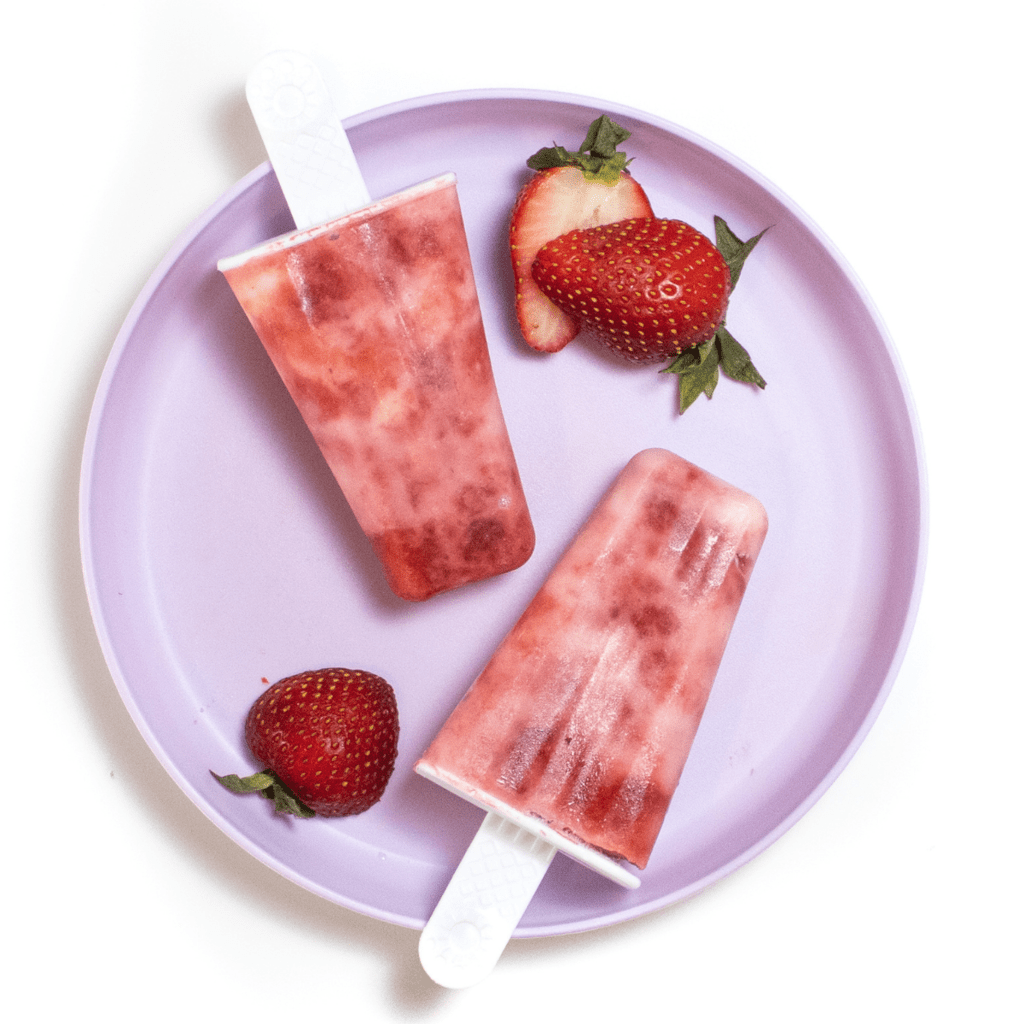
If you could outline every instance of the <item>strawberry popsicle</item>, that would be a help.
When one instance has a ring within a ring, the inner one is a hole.
[[[416,771],[481,806],[506,817],[612,878],[615,861],[645,867],[687,758],[749,578],[768,528],[764,509],[756,499],[663,449],[647,449],[632,458],[417,764]]]
[[[415,601],[517,568],[533,553],[534,532],[493,377],[454,174],[443,175],[372,203],[316,65],[305,55],[284,51],[269,55],[250,75],[246,92],[298,229],[218,263],[288,390],[382,564],[388,584],[402,598]]]
[[[534,533],[494,382],[453,174],[413,187],[316,228],[281,238],[219,265],[277,369],[383,565],[389,585],[401,597],[414,601],[519,567],[533,552]]]

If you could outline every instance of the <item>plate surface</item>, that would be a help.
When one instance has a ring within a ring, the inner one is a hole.
[[[117,338],[96,396],[83,459],[81,525],[86,583],[101,645],[129,713],[168,772],[213,822],[253,855],[302,886],[344,906],[403,926],[422,927],[480,822],[483,813],[412,773],[412,764],[525,606],[619,468],[642,447],[664,446],[761,498],[772,524],[684,775],[639,890],[627,891],[558,856],[515,934],[558,934],[632,918],[692,894],[756,856],[807,811],[842,770],[874,720],[894,679],[916,614],[923,572],[926,510],[921,444],[905,381],[882,323],[841,257],[802,212],[751,169],[677,126],[614,104],[565,95],[516,91],[460,93],[423,98],[366,113],[344,122],[372,196],[379,197],[448,170],[456,171],[499,392],[539,537],[533,559],[514,573],[412,606],[393,596],[334,481],[215,263],[293,226],[269,164],[257,168],[191,227],[153,275]],[[683,218],[710,234],[717,213],[744,239],[771,225],[746,266],[730,311],[730,330],[746,345],[769,386],[764,392],[727,380],[679,418],[673,380],[650,367],[631,366],[582,340],[551,357],[529,351],[515,323],[505,235],[510,204],[528,174],[524,158],[554,140],[573,148],[601,110],[634,132],[626,147],[658,216]],[[242,737],[243,716],[267,680],[328,664],[365,668],[385,676],[397,690],[401,721],[400,756],[390,787],[379,805],[354,819],[289,821],[274,816],[270,802],[229,795],[209,775],[253,767]]]

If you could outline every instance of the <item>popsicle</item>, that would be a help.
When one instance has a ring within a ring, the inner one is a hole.
[[[626,864],[645,867],[689,753],[746,587],[767,531],[766,513],[758,500],[665,449],[647,449],[628,462],[547,579],[417,763],[414,770],[488,811],[482,828],[423,933],[420,950],[425,969],[440,983],[455,988],[471,983],[493,966],[557,848],[625,886],[640,884]],[[479,874],[466,863],[478,855],[493,860],[504,836],[510,836],[508,862],[522,862],[514,908],[466,883]]]
[[[218,263],[289,392],[382,565],[389,587],[410,602],[518,568],[528,559],[534,547],[534,531],[493,376],[454,174],[444,174],[372,203],[316,65],[299,53],[279,52],[268,56],[250,75],[246,93],[297,225],[297,230]]]

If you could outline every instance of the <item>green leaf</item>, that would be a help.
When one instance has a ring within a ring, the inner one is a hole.
[[[675,356],[672,360],[661,372],[682,373],[699,364],[706,358],[705,351],[707,346],[694,346]]]
[[[631,134],[628,130],[612,121],[607,115],[602,114],[590,124],[585,139],[579,151],[590,153],[597,157],[608,159],[616,155],[617,146],[627,140]]]
[[[211,771],[211,775],[229,790],[234,793],[243,795],[255,793],[274,801],[276,812],[283,814],[289,814],[303,818],[315,817],[315,812],[301,802],[273,771],[258,772],[246,777],[241,777],[236,774],[220,776]]]
[[[527,166],[536,171],[557,167],[578,165],[578,154],[572,154],[561,146],[554,146],[541,149],[527,160]]]
[[[220,776],[211,771],[211,775],[233,793],[246,794],[267,790],[276,782],[276,776],[271,772],[259,772],[243,778],[235,774]]]
[[[724,327],[720,327],[716,334],[716,340],[720,351],[722,372],[732,379],[742,382],[753,384],[764,390],[766,382],[757,370],[752,362],[748,352]]]
[[[560,145],[542,148],[527,160],[527,166],[536,171],[565,166],[575,166],[582,170],[586,179],[601,182],[610,186],[617,183],[628,161],[625,153],[617,151],[617,146],[630,137],[631,133],[602,114],[590,124],[585,139],[579,150],[570,152]]]
[[[274,800],[276,813],[289,814],[302,818],[315,817],[315,812],[304,804],[279,780],[269,791],[264,791],[263,795]]]
[[[680,414],[684,413],[702,393],[711,398],[718,383],[720,354],[714,338],[707,342],[686,351],[675,357],[669,365],[660,372],[676,373],[678,378],[679,406]]]
[[[730,271],[731,279],[731,289],[735,290],[743,265],[747,257],[768,229],[764,229],[757,235],[745,242],[740,240],[730,229],[724,219],[716,215],[714,219],[716,235],[716,246],[723,257]]]

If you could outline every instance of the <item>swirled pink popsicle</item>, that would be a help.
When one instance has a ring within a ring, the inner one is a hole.
[[[218,264],[281,377],[383,567],[388,584],[401,597],[413,601],[515,569],[531,556],[535,535],[493,376],[454,174],[446,174],[372,203],[316,68],[300,54],[272,54],[250,77],[247,92],[298,229]]]
[[[534,822],[573,856],[585,849],[645,867],[686,761],[767,528],[766,512],[756,499],[665,449],[648,449],[630,460],[522,615],[416,765],[417,771],[488,809],[512,813],[519,824]]]
[[[688,756],[767,528],[766,512],[757,499],[664,449],[647,449],[628,462],[523,613],[417,763],[415,770],[489,812],[421,934],[419,953],[425,970],[437,983],[457,989],[475,983],[493,967],[558,850],[619,883],[634,888],[639,879],[624,863],[645,867]]]

